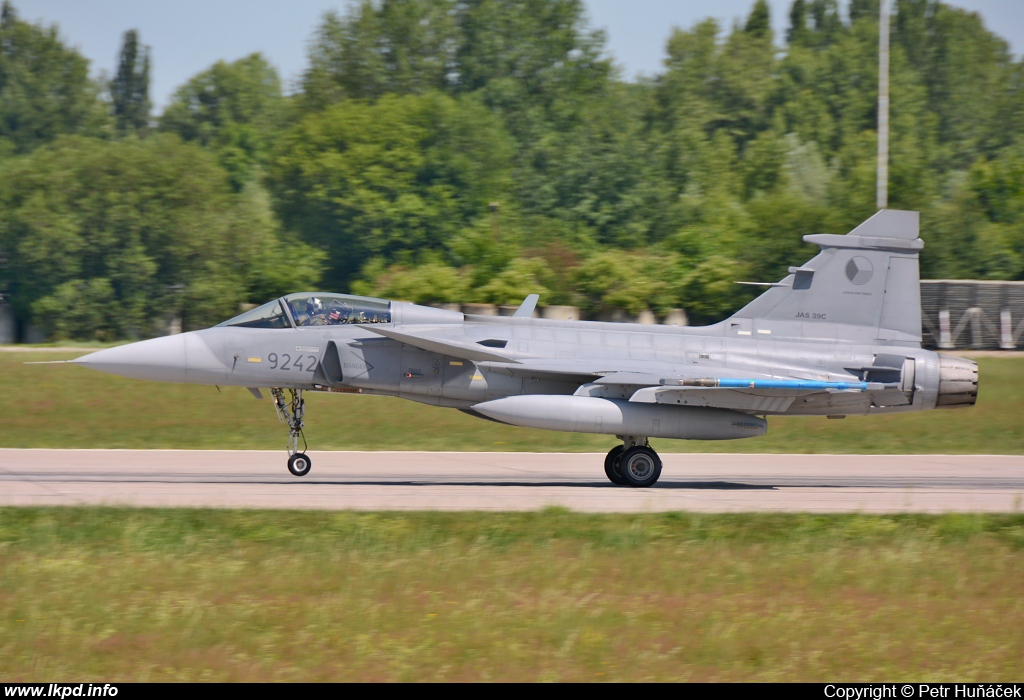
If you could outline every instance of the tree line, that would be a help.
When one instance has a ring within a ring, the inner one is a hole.
[[[736,280],[774,281],[815,252],[800,241],[803,233],[845,232],[874,213],[878,0],[793,0],[786,37],[774,37],[766,0],[756,0],[744,21],[725,29],[712,19],[671,32],[660,74],[628,82],[605,48],[605,35],[589,26],[582,0],[365,0],[324,17],[310,44],[309,63],[294,94],[285,94],[278,74],[260,54],[214,65],[180,86],[161,115],[153,115],[148,93],[150,54],[136,31],[126,32],[116,75],[105,84],[89,78],[87,60],[64,44],[56,28],[25,23],[7,0],[0,15],[0,288],[20,319],[56,337],[109,339],[157,334],[172,315],[194,329],[225,319],[243,302],[259,302],[289,291],[318,288],[417,301],[515,303],[535,291],[545,303],[581,306],[587,315],[683,307],[695,322],[718,321],[753,294]],[[1024,279],[1024,65],[978,16],[933,0],[897,0],[892,21],[890,206],[922,211],[922,275],[935,278]]]

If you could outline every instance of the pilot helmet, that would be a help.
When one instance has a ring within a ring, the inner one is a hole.
[[[316,297],[312,297],[307,300],[306,308],[309,315],[315,315],[323,312],[324,307],[322,301]]]

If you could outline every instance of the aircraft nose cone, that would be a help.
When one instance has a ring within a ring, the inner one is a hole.
[[[209,380],[213,383],[223,378],[224,368],[204,342],[194,332],[177,335],[162,337],[102,350],[71,361],[106,373],[138,379],[173,382],[192,382]]]

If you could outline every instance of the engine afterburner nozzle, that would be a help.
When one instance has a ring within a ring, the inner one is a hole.
[[[978,392],[978,368],[976,362],[966,359],[952,356],[940,355],[939,362],[939,384],[936,408],[946,408],[965,407],[975,405]]]

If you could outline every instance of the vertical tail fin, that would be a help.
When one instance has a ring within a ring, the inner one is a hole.
[[[789,275],[738,312],[729,320],[757,319],[759,327],[771,328],[772,322],[800,322],[804,337],[820,336],[817,326],[838,324],[837,337],[855,342],[871,343],[875,341],[921,345],[920,285],[918,255],[924,244],[919,237],[919,213],[914,211],[882,210],[845,235],[819,234],[804,236],[805,241],[819,245],[822,251],[803,266],[789,269]]]

